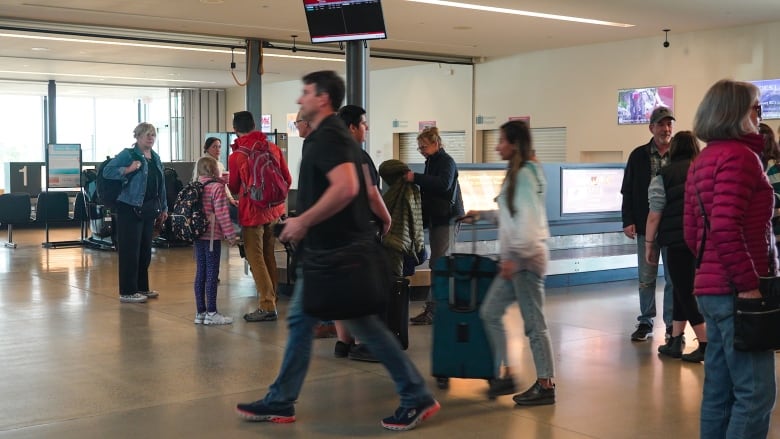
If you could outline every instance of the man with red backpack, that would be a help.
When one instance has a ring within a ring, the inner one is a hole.
[[[284,202],[292,180],[285,160],[279,147],[268,140],[265,135],[256,129],[253,115],[248,110],[234,113],[233,128],[238,137],[231,147],[233,151],[228,160],[229,179],[228,186],[231,192],[239,194],[239,224],[241,225],[246,257],[254,279],[258,296],[258,309],[243,315],[247,322],[277,321],[276,301],[277,271],[274,249],[275,238],[273,234],[273,226],[285,212]]]

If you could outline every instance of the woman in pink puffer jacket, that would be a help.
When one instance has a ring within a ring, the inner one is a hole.
[[[759,297],[758,278],[770,272],[769,253],[772,234],[770,220],[772,216],[774,197],[772,188],[765,175],[759,155],[763,147],[763,139],[757,134],[761,111],[758,89],[752,84],[722,79],[710,88],[697,110],[694,122],[694,134],[708,143],[689,169],[685,192],[684,225],[685,240],[695,255],[701,255],[700,265],[696,271],[694,292],[707,326],[708,345],[705,356],[705,377],[700,425],[702,438],[765,438],[768,432],[770,416],[775,400],[775,371],[774,352],[743,352],[734,350],[734,294],[744,297]],[[701,212],[699,196],[710,225],[706,228]],[[706,229],[706,239],[702,254],[699,249]]]

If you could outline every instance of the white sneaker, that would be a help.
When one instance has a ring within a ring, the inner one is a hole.
[[[147,301],[147,297],[144,295],[140,293],[133,293],[135,294],[127,295],[120,295],[120,302],[125,303],[144,303]]]
[[[217,312],[213,313],[206,313],[203,323],[205,325],[224,325],[233,323],[233,318],[222,315]]]
[[[206,313],[207,312],[202,312],[204,313],[196,313],[196,315],[194,321],[195,324],[203,324],[205,319]]]
[[[147,297],[148,298],[156,298],[160,295],[159,294],[157,291],[151,290],[149,291],[139,291],[139,293]]]

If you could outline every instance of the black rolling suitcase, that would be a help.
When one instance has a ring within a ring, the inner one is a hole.
[[[385,314],[385,321],[388,328],[398,339],[403,349],[406,350],[409,344],[408,336],[409,314],[409,287],[410,281],[403,277],[394,277],[393,287],[388,301],[387,310]]]
[[[476,254],[476,225],[471,225],[473,232],[472,243],[472,254],[455,253],[448,256],[441,257],[434,262],[431,275],[431,286],[435,309],[433,325],[432,374],[436,378],[439,388],[447,388],[451,377],[489,379],[494,377],[494,363],[493,356],[479,313],[479,309],[489,287],[498,272],[497,262],[491,258]],[[450,250],[455,243],[451,241]]]

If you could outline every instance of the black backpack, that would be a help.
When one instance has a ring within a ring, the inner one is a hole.
[[[95,183],[96,181],[96,203],[101,204],[107,208],[114,209],[117,203],[117,199],[121,192],[123,187],[123,181],[104,178],[103,173],[104,167],[113,159],[107,156],[106,160],[103,161],[98,168]]]
[[[96,178],[96,185],[97,203],[102,205],[109,209],[114,209],[117,205],[117,199],[124,187],[125,182],[121,180],[108,179],[103,176],[103,171],[105,167],[112,159],[109,155],[100,165],[99,165]],[[134,148],[127,148],[132,153]],[[129,178],[136,174],[134,173]]]
[[[184,185],[179,178],[176,170],[169,167],[165,167],[163,171],[163,177],[165,182],[166,194],[167,202],[169,209],[175,201],[180,191],[183,189]]]

